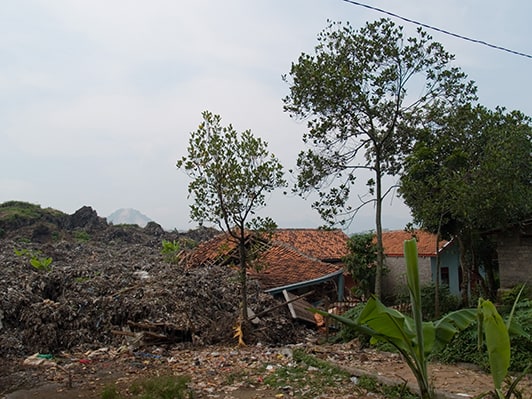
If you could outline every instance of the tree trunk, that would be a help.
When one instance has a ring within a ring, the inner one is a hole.
[[[436,320],[440,318],[440,292],[439,294],[440,286],[440,276],[441,262],[439,249],[440,235],[440,228],[438,228],[437,236],[436,241],[436,267],[435,290],[435,302],[434,317]]]
[[[375,173],[376,177],[376,229],[377,251],[377,259],[375,279],[375,296],[380,300],[382,296],[382,285],[384,265],[384,254],[382,236],[382,193],[381,180],[380,159],[377,157]]]
[[[462,272],[461,294],[462,298],[462,304],[465,306],[469,306],[469,292],[470,278],[469,265],[467,260],[465,243],[462,236],[458,234],[457,238],[459,246],[460,254],[460,265]]]
[[[247,253],[245,243],[245,232],[242,227],[240,230],[239,244],[240,272],[241,296],[241,322],[245,324],[247,323],[248,315],[247,290]]]

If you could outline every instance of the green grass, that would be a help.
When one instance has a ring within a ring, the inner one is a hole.
[[[116,385],[107,385],[102,392],[101,399],[123,399],[127,398],[140,399],[194,399],[194,392],[188,388],[190,378],[185,376],[163,375],[135,380],[128,389],[129,394],[125,395],[120,393]]]
[[[338,387],[346,387],[346,392],[361,395],[366,391],[380,394],[388,398],[400,398],[411,399],[418,398],[405,387],[400,385],[392,386],[382,384],[372,377],[362,376],[357,378],[356,383],[352,381],[350,373],[326,361],[306,353],[304,350],[294,350],[292,364],[278,368],[264,378],[264,383],[274,389],[283,390],[289,387],[291,396],[302,398],[314,398],[328,392],[332,393],[338,391]]]
[[[8,201],[0,204],[0,220],[6,221],[25,220],[32,220],[39,219],[45,215],[60,216],[65,214],[60,211],[50,208],[42,209],[40,205],[38,205],[20,201]]]
[[[343,384],[352,384],[349,373],[327,362],[308,354],[302,350],[294,350],[293,355],[294,362],[286,366],[280,367],[275,370],[264,378],[264,383],[274,389],[282,389],[289,386],[297,398],[313,398],[324,392],[329,388],[333,389]],[[353,383],[353,391],[356,387]]]

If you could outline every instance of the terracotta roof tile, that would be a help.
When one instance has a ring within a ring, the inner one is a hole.
[[[264,250],[260,257],[260,263],[264,265],[264,269],[259,272],[250,271],[250,275],[259,280],[264,289],[268,289],[316,279],[341,270],[343,266],[339,261],[347,252],[347,242],[348,238],[342,231],[335,231],[304,229],[284,229],[276,231],[270,243],[263,243]],[[237,245],[228,234],[223,233],[210,240],[201,243],[183,258],[183,262],[186,267],[195,267],[212,264],[233,264],[238,262]],[[330,260],[336,263],[328,263],[321,260]]]
[[[403,230],[398,231],[387,231],[383,232],[383,242],[384,252],[386,256],[395,257],[400,257],[404,256],[404,251],[403,249],[404,241],[413,238],[412,232],[407,232]],[[436,235],[422,230],[417,230],[413,232],[417,240],[418,256],[436,256]],[[448,242],[446,241],[440,241],[439,246],[440,249]]]
[[[317,259],[307,256],[292,248],[286,245],[278,244],[274,244],[271,248],[263,253],[261,257],[261,262],[265,267],[259,272],[251,272],[249,275],[259,280],[264,290],[316,279],[335,272],[342,269],[342,265],[323,262]]]
[[[186,267],[194,267],[211,264],[220,263],[224,263],[224,260],[231,257],[233,252],[237,246],[236,242],[226,233],[222,233],[209,240],[201,242],[189,253],[185,256],[184,263]]]
[[[348,252],[347,242],[349,238],[343,231],[339,230],[300,229],[278,229],[274,234],[274,240],[282,242],[292,246],[301,252],[321,260],[329,260],[340,261]]]

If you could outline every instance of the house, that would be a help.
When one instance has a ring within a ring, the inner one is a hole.
[[[257,250],[261,254],[257,258],[258,269],[250,268],[248,272],[249,277],[258,281],[261,286],[265,291],[274,295],[287,291],[297,295],[311,289],[316,291],[315,298],[321,298],[326,297],[333,301],[344,299],[344,271],[342,259],[347,253],[348,249],[347,244],[348,238],[346,234],[339,230],[295,229],[278,229],[271,236],[258,234],[250,231],[247,235],[246,244],[250,249]],[[237,243],[227,234],[223,233],[210,240],[201,243],[183,258],[182,262],[186,268],[213,265],[237,265],[239,261]]]
[[[422,286],[436,281],[437,260],[438,262],[437,251],[439,251],[440,259],[440,284],[449,286],[450,292],[456,295],[460,295],[460,276],[459,255],[457,245],[444,241],[438,242],[438,250],[436,247],[436,235],[422,230],[418,230],[411,232],[402,230],[400,231],[387,231],[383,232],[383,246],[385,258],[385,263],[387,271],[383,278],[382,292],[384,297],[395,295],[406,287],[406,267],[403,247],[404,241],[415,237],[417,241],[418,259],[420,282]]]
[[[501,289],[508,289],[523,283],[531,283],[530,277],[532,274],[532,219],[527,219],[518,224],[515,224],[504,229],[499,229],[488,233],[495,238],[498,258],[500,286]]]

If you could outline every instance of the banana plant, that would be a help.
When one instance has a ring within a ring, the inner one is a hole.
[[[517,385],[529,369],[530,364],[526,369],[509,387],[506,393],[503,392],[502,385],[507,375],[510,364],[511,347],[510,342],[510,332],[519,335],[528,335],[519,324],[513,322],[513,316],[516,306],[525,286],[523,285],[515,301],[506,324],[494,305],[491,301],[480,298],[478,304],[478,326],[479,350],[482,348],[485,341],[490,366],[490,370],[495,390],[495,394],[498,399],[509,399],[516,389]]]
[[[422,399],[434,399],[434,391],[429,378],[427,366],[427,358],[429,354],[450,342],[456,333],[466,328],[477,319],[477,309],[462,309],[448,314],[436,321],[423,322],[421,310],[421,298],[416,239],[404,241],[404,251],[406,262],[408,288],[410,293],[411,304],[413,317],[408,316],[394,309],[386,307],[375,297],[370,298],[357,319],[353,320],[343,316],[330,314],[319,310],[314,310],[324,316],[328,316],[360,332],[370,336],[372,342],[381,341],[389,343],[399,351],[416,378]]]

